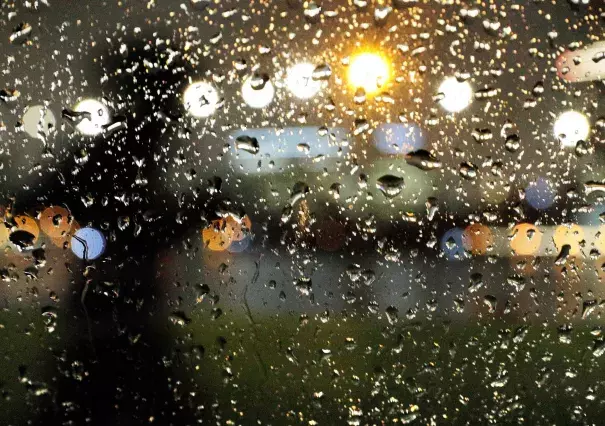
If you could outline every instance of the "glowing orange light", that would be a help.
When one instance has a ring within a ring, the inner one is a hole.
[[[252,227],[252,222],[248,216],[244,216],[240,222],[230,216],[226,219],[228,231],[231,233],[231,241],[240,241],[244,239],[249,233]]]
[[[520,223],[513,228],[510,236],[511,238],[510,245],[515,254],[521,256],[529,256],[535,254],[538,250],[540,246],[542,238],[542,234],[535,225],[527,223]]]
[[[596,240],[595,244],[600,253],[605,254],[605,225],[601,225],[598,229],[598,230],[595,236]]]
[[[600,281],[601,281],[605,280],[605,256],[602,256],[595,260],[594,264],[597,275]]]
[[[69,211],[62,207],[55,206],[44,209],[40,216],[40,229],[51,238],[62,236],[70,230],[73,222]]]
[[[463,231],[462,238],[462,242],[465,249],[472,252],[473,254],[484,255],[493,244],[493,236],[491,231],[486,225],[480,224],[472,224]]]
[[[231,243],[234,234],[224,218],[212,221],[210,225],[202,230],[203,246],[213,251],[223,251],[227,249]]]
[[[81,228],[80,224],[76,221],[72,219],[70,229],[67,231],[54,237],[50,237],[51,242],[56,246],[60,248],[67,249],[71,248],[71,242],[72,238],[76,231],[77,231]]]
[[[362,53],[352,58],[348,70],[348,76],[349,84],[355,89],[361,88],[365,90],[366,94],[374,93],[381,89],[390,79],[390,68],[387,60],[380,55],[375,53]]]
[[[2,246],[8,242],[9,237],[10,233],[8,228],[3,224],[5,223],[0,223],[0,246]]]
[[[15,216],[14,219],[18,229],[24,231],[28,232],[34,236],[34,242],[38,239],[40,231],[36,220],[31,217],[23,215]]]

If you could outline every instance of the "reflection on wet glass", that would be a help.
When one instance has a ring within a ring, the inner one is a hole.
[[[128,2],[13,2],[0,9],[6,28],[2,69],[0,137],[0,386],[0,424],[98,425],[141,424],[599,424],[602,412],[605,213],[603,78],[605,63],[601,1],[538,2],[370,1],[208,1],[161,2],[152,0],[135,7]]]

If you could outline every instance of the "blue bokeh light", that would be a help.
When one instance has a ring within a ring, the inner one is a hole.
[[[403,124],[396,124],[391,123],[387,124],[382,124],[377,127],[373,133],[373,141],[377,149],[384,154],[391,154],[404,155],[410,152],[425,148],[426,144],[426,135],[421,128],[414,124],[407,123]]]
[[[251,241],[251,236],[247,235],[249,236],[245,236],[242,240],[236,241],[232,241],[227,250],[231,253],[240,253],[246,251],[246,250],[249,246]]]
[[[78,258],[86,260],[94,260],[101,256],[105,250],[106,246],[106,240],[102,233],[94,228],[86,227],[87,228],[82,228],[75,232],[75,233],[71,240],[71,250]]]
[[[467,256],[463,243],[463,229],[456,227],[445,232],[441,239],[440,245],[441,249],[445,256],[449,260],[461,260]]]
[[[556,194],[555,188],[549,180],[540,177],[529,184],[525,189],[525,196],[527,201],[530,206],[538,210],[543,210],[552,206],[555,200]]]

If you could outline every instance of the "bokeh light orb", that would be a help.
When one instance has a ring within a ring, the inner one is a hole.
[[[100,257],[104,253],[106,246],[106,240],[103,234],[99,230],[89,227],[79,229],[75,232],[71,240],[71,251],[79,258],[85,260],[94,260]]]
[[[35,105],[27,107],[22,118],[23,126],[24,131],[32,138],[38,138],[39,136],[38,132],[48,133],[50,128],[55,128],[57,122],[54,113],[42,105]]]
[[[494,241],[493,235],[490,229],[485,225],[476,223],[465,228],[462,235],[462,242],[465,249],[476,255],[485,255],[490,250],[493,245]]]
[[[10,231],[5,225],[3,221],[1,222],[0,223],[0,247],[4,246],[8,243],[9,239]]]
[[[538,210],[545,210],[552,206],[555,200],[556,192],[553,184],[548,180],[540,177],[525,188],[525,198],[530,206]]]
[[[227,250],[231,253],[241,253],[247,250],[252,240],[252,236],[247,236],[241,240],[235,240],[231,242]]]
[[[245,80],[242,86],[241,91],[242,96],[245,103],[252,108],[257,109],[261,109],[270,105],[275,95],[275,88],[271,81],[267,81],[262,88],[254,88],[252,84],[253,77],[251,76]]]
[[[390,76],[390,68],[386,59],[377,53],[363,53],[353,57],[350,62],[348,72],[348,79],[349,83],[353,89],[362,88],[368,94],[374,93],[381,89],[389,80]]]
[[[14,216],[15,223],[18,230],[26,231],[34,236],[34,242],[36,242],[39,236],[40,230],[37,221],[33,218],[29,216],[24,215]]]
[[[575,147],[580,140],[584,141],[588,138],[590,131],[590,124],[588,118],[583,114],[579,112],[571,110],[572,111],[567,111],[558,116],[554,125],[554,133],[563,147]]]
[[[594,244],[597,249],[601,254],[605,255],[605,225],[600,225],[597,229],[595,236]]]
[[[108,108],[101,102],[95,99],[85,99],[77,103],[74,109],[77,112],[84,112],[89,113],[87,117],[82,118],[75,128],[84,135],[91,136],[95,136],[102,133],[104,129],[110,122],[110,114]]]
[[[426,133],[417,125],[409,123],[383,123],[378,126],[372,134],[372,139],[376,147],[381,153],[386,154],[404,155],[420,149],[426,149]]]
[[[248,216],[245,216],[239,221],[230,216],[225,219],[226,223],[227,230],[230,234],[231,242],[237,241],[241,241],[245,239],[249,236],[252,226],[252,222]]]
[[[291,93],[296,97],[300,99],[309,99],[316,95],[321,90],[321,82],[312,78],[315,67],[312,63],[298,63],[290,68],[287,72],[286,82],[286,86]]]
[[[214,114],[218,108],[220,101],[219,93],[212,84],[202,81],[198,82],[194,82],[186,88],[183,94],[183,103],[186,110],[189,114],[196,118],[207,118]]]
[[[73,236],[81,227],[78,222],[72,219],[70,229],[69,231],[59,236],[55,237],[50,237],[52,244],[59,248],[64,249],[70,249],[72,241]]]
[[[509,235],[510,246],[516,256],[529,256],[536,255],[540,247],[542,239],[542,233],[535,225],[527,223],[521,223],[514,226]]]
[[[52,238],[60,237],[66,234],[71,228],[73,220],[70,213],[66,208],[58,206],[53,206],[44,209],[40,215],[39,221],[41,230],[47,235]]]
[[[459,112],[467,108],[471,104],[473,97],[473,91],[471,86],[467,81],[461,82],[455,77],[448,77],[443,81],[439,87],[438,92],[442,94],[443,96],[439,103],[446,111],[454,113]]]
[[[213,221],[212,221],[210,225],[202,230],[203,247],[213,251],[224,251],[228,248],[232,241],[233,233],[231,229],[227,224],[226,219],[218,219]]]
[[[570,246],[569,256],[575,256],[581,253],[581,242],[584,241],[584,232],[581,226],[574,224],[563,224],[556,228],[553,236],[553,240],[556,250],[560,252],[565,244]]]
[[[463,230],[457,227],[449,230],[445,232],[441,239],[440,246],[443,253],[448,260],[461,260],[468,256],[467,255],[464,248],[463,241]]]

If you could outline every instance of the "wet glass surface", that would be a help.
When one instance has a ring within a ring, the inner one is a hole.
[[[5,425],[384,424],[599,424],[603,409],[605,337],[603,333],[605,258],[605,96],[605,6],[598,0],[541,1],[383,0],[284,0],[82,1],[37,0],[2,3],[0,114],[0,423]]]

